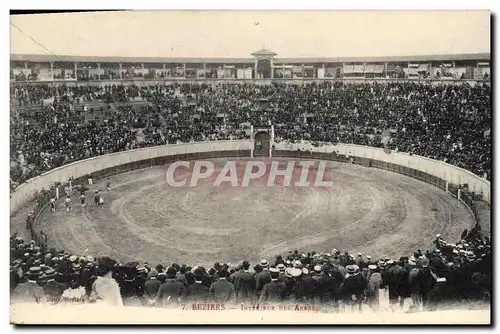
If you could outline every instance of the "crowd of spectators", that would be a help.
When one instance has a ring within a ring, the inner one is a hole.
[[[203,140],[232,139],[248,137],[245,124],[275,124],[275,140],[352,143],[386,148],[441,160],[469,170],[482,177],[491,178],[491,89],[487,84],[434,85],[406,82],[383,84],[347,84],[326,82],[297,85],[276,84],[266,85],[240,84],[182,84],[143,86],[129,85],[58,85],[24,85],[11,87],[11,96],[20,104],[11,114],[11,139],[12,181],[18,184],[33,176],[62,164],[96,155],[110,153],[137,147]],[[96,101],[104,104],[105,116],[97,120],[87,120],[88,109],[86,105]],[[140,126],[144,139],[138,141],[136,134]],[[141,108],[126,104],[142,100]],[[118,108],[111,108],[112,103],[122,103]]]
[[[158,307],[177,307],[202,303],[216,303],[223,306],[242,304],[246,307],[262,307],[266,305],[289,304],[305,306],[307,310],[327,309],[334,312],[349,310],[358,311],[368,308],[374,311],[401,310],[408,302],[410,311],[424,310],[428,311],[459,307],[467,309],[488,306],[491,298],[491,246],[489,237],[482,239],[478,233],[470,233],[456,244],[448,244],[437,234],[434,250],[424,252],[417,250],[414,254],[396,259],[385,258],[377,259],[359,253],[355,255],[334,248],[331,253],[290,251],[285,255],[278,255],[272,263],[263,258],[259,263],[251,263],[247,260],[234,264],[218,262],[208,268],[194,265],[173,263],[153,265],[135,262],[118,262],[107,257],[99,258],[71,254],[53,249],[42,249],[33,242],[25,243],[21,237],[11,236],[10,292],[12,301],[37,302],[48,300],[52,303],[65,301],[100,302],[114,305]],[[381,294],[388,294],[389,306],[380,300]]]
[[[184,84],[141,86],[131,85],[20,85],[11,87],[11,99],[17,103],[11,114],[11,189],[28,179],[53,168],[89,157],[141,147],[181,142],[246,138],[249,124],[275,124],[275,141],[341,142],[381,147],[442,160],[469,170],[482,177],[491,178],[491,93],[489,85],[433,85],[403,82],[384,84],[348,84],[326,82],[296,85],[276,84],[264,85],[240,84]],[[11,237],[11,292],[14,299],[36,299],[44,296],[57,297],[67,294],[91,301],[108,300],[104,291],[111,291],[115,280],[121,297],[119,303],[164,306],[190,302],[248,303],[253,305],[285,301],[311,305],[326,304],[337,310],[347,307],[358,309],[365,304],[377,311],[380,291],[388,291],[391,308],[395,308],[411,297],[414,308],[435,309],[444,303],[487,302],[491,295],[491,248],[489,238],[482,239],[478,233],[468,233],[456,244],[446,243],[437,235],[435,250],[425,252],[417,251],[409,257],[374,259],[337,250],[327,253],[293,251],[271,263],[266,260],[254,265],[245,260],[235,265],[219,263],[210,268],[174,264],[153,266],[136,263],[118,263],[112,259],[73,255],[53,249],[42,249],[31,242],[25,243],[21,238]]]

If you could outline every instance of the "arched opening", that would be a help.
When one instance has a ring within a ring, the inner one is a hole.
[[[270,137],[269,133],[262,131],[264,132],[259,132],[255,135],[254,140],[254,156],[264,156],[269,157],[270,147]]]

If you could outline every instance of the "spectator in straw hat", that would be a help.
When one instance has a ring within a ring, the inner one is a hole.
[[[425,257],[421,257],[418,262],[421,267],[419,272],[416,278],[421,301],[422,301],[422,305],[425,309],[427,306],[427,300],[428,300],[427,296],[429,292],[434,286],[436,283],[437,277],[436,275],[429,266],[429,260]]]
[[[339,289],[339,294],[342,298],[345,305],[351,306],[351,310],[354,310],[356,306],[361,313],[362,310],[362,303],[364,296],[364,292],[366,288],[366,280],[361,274],[357,265],[348,265],[346,268],[347,274],[342,284]]]
[[[307,267],[302,269],[302,274],[297,281],[297,291],[296,295],[297,295],[299,301],[306,304],[312,304],[314,300],[314,294],[316,289],[317,281],[313,279]]]
[[[51,268],[47,268],[44,273],[43,277],[46,282],[43,287],[44,292],[47,296],[56,298],[61,297],[64,291],[65,291],[65,286],[61,283],[55,280],[57,274],[55,270]]]
[[[378,311],[380,305],[379,294],[381,286],[382,281],[382,277],[380,273],[380,270],[377,265],[371,264],[367,266],[370,272],[368,277],[368,281],[366,291],[366,299],[367,303],[374,311]]]
[[[420,270],[417,266],[416,259],[412,256],[409,260],[407,266],[408,271],[409,269],[408,278],[408,286],[409,290],[412,300],[412,305],[419,309],[421,302],[421,296],[419,290],[419,286],[418,277]]]
[[[11,296],[11,301],[26,302],[39,302],[43,298],[44,294],[42,287],[40,287],[38,283],[41,281],[42,275],[42,271],[40,267],[31,267],[24,275],[21,281],[14,290]]]
[[[256,285],[256,289],[255,289],[257,294],[261,294],[260,293],[265,284],[269,283],[271,280],[270,274],[268,268],[269,270],[269,264],[267,260],[263,258],[260,262],[260,266],[262,267],[262,271],[259,273],[255,275]]]
[[[283,293],[283,300],[295,301],[296,297],[297,289],[297,281],[300,276],[301,276],[302,272],[302,270],[297,268],[289,268],[286,272],[287,280],[286,278],[285,285],[286,287]]]
[[[283,263],[279,263],[276,268],[280,271],[278,279],[282,282],[285,282],[286,280],[286,275],[285,273],[286,267]]]

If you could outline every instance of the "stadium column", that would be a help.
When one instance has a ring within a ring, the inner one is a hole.
[[[98,74],[98,80],[101,80],[101,70],[100,63],[97,63],[97,67],[98,71],[97,70]]]
[[[163,70],[163,78],[167,77],[166,76],[166,65],[165,64],[161,64],[164,66],[162,66]]]
[[[258,71],[257,73],[258,67],[258,60],[256,56],[255,61],[255,65],[254,69],[255,69],[254,75],[254,79],[258,79]]]
[[[76,61],[74,64],[74,71],[75,79],[78,80],[78,76],[77,72],[78,68],[78,64]]]
[[[206,64],[204,61],[203,66],[203,77],[206,78]]]
[[[119,66],[120,76],[120,80],[124,79],[123,78],[122,69],[122,63],[120,63]]]
[[[184,78],[188,77],[186,75],[186,63],[183,64]]]
[[[274,62],[272,56],[270,60],[271,70],[271,79],[274,79]]]
[[[388,64],[386,61],[384,64],[384,75],[387,79],[387,70]]]
[[[53,81],[54,79],[54,70],[53,65],[54,65],[52,61],[50,64],[51,72],[51,77]]]

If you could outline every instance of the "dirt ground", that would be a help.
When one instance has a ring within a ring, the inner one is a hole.
[[[367,254],[373,257],[410,255],[414,250],[432,247],[432,241],[436,233],[441,233],[446,240],[457,242],[463,229],[473,226],[473,219],[468,210],[455,199],[437,188],[415,179],[387,171],[355,165],[329,162],[328,176],[335,186],[327,190],[312,188],[268,187],[260,183],[251,184],[247,187],[215,187],[209,182],[193,187],[174,188],[167,185],[164,166],[129,172],[111,177],[112,191],[105,190],[106,179],[99,182],[90,189],[103,189],[104,207],[93,207],[91,192],[85,209],[79,206],[78,195],[73,195],[73,210],[67,214],[61,200],[55,213],[47,212],[40,218],[39,225],[48,236],[49,244],[59,249],[65,249],[77,255],[111,256],[124,261],[148,261],[155,264],[185,263],[192,264],[211,264],[217,261],[229,261],[233,263],[243,260],[257,261],[262,258],[271,258],[278,254],[286,254],[288,250],[329,252],[334,248]],[[12,229],[21,229],[25,218],[22,212],[10,221]]]

